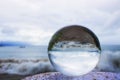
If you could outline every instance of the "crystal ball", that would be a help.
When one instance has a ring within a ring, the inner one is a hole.
[[[85,27],[78,25],[72,25],[64,27],[56,32],[52,37],[49,43],[48,49],[48,53],[49,59],[51,63],[55,69],[65,75],[70,76],[78,76],[86,74],[93,70],[95,70],[94,69],[98,63],[100,58],[101,50],[100,44],[98,39],[96,35],[89,29]]]

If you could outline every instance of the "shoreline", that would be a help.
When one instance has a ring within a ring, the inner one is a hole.
[[[5,60],[1,59],[0,60],[0,74],[8,74],[12,75],[10,74],[21,75],[33,75],[39,73],[50,72],[54,71],[54,69],[50,63],[48,59],[20,59],[22,60],[14,59],[3,59]]]
[[[38,62],[42,61],[45,62],[49,61],[47,58],[45,59],[0,59],[0,63],[16,63],[29,62]]]

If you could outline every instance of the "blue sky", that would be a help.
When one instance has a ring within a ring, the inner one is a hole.
[[[99,39],[101,44],[120,44],[120,0],[58,0],[60,1],[56,0],[0,0],[0,41],[18,41],[27,42],[38,45],[46,45],[48,44],[51,37],[57,30],[65,26],[70,25],[76,24],[78,25],[82,25],[90,29],[97,35]]]

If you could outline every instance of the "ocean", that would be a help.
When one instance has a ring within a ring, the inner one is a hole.
[[[0,47],[0,59],[36,59],[47,58],[48,54],[47,56],[47,47],[45,46],[35,46],[21,47],[16,46],[14,47]]]
[[[0,47],[0,73],[3,77],[3,74],[12,75],[10,74],[15,75],[23,75],[21,76],[27,75],[31,75],[39,73],[50,72],[51,72],[55,71],[51,64],[50,63],[48,58],[47,47],[48,46],[33,46],[21,47],[15,46],[17,47]],[[97,66],[96,67],[96,71],[105,71],[120,72],[120,45],[102,45],[102,50],[100,60]],[[6,80],[8,79],[4,79],[2,80]]]
[[[102,50],[100,60],[97,66],[97,68],[99,71],[103,71],[106,72],[104,71],[111,72],[120,72],[120,45],[102,45]]]
[[[15,46],[17,47],[0,47],[0,80],[19,80],[29,75],[35,75],[33,74],[48,72],[55,71],[51,65],[48,59],[47,48],[47,46],[33,46],[21,47]]]

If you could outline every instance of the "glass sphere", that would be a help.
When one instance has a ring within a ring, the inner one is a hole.
[[[99,41],[95,34],[92,31],[85,27],[76,25],[73,25],[62,28],[53,35],[51,40],[50,41],[48,48],[48,55],[51,63],[55,69],[65,75],[72,76],[77,76],[86,74],[93,70],[95,68],[99,61],[101,49]]]

